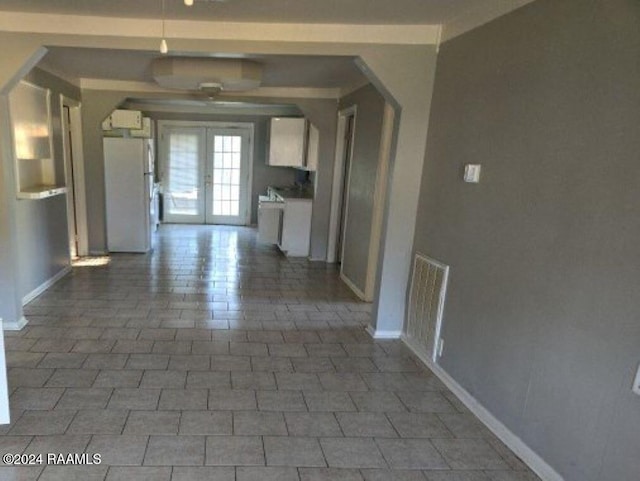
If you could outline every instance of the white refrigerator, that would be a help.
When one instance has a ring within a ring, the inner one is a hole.
[[[152,140],[140,138],[103,138],[105,169],[107,247],[110,252],[131,252],[144,253],[152,250],[152,234],[155,229],[154,210],[154,165],[155,161]]]

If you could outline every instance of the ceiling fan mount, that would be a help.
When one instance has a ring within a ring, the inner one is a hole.
[[[210,100],[212,100],[218,96],[223,89],[223,85],[218,82],[202,82],[199,86],[199,91],[203,94]]]

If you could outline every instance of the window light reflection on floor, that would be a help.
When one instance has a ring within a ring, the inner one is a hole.
[[[110,256],[97,256],[95,257],[83,257],[77,258],[72,260],[72,267],[94,267],[105,266],[110,263]]]

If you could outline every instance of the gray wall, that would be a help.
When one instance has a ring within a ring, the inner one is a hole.
[[[628,0],[541,0],[442,45],[438,60],[414,249],[451,265],[451,282],[444,314],[444,369],[568,481],[640,480],[640,398],[631,393],[632,378],[640,360],[639,248],[640,230],[639,152],[640,148],[640,2]],[[461,181],[464,163],[482,163],[482,180],[477,186]]]
[[[251,224],[257,224],[257,210],[258,196],[266,193],[267,186],[289,185],[294,183],[296,171],[292,168],[274,167],[266,165],[266,143],[269,118],[262,116],[241,116],[223,115],[167,113],[153,112],[144,113],[155,120],[170,120],[211,121],[238,122],[252,123],[254,127],[253,158],[253,169],[251,203]]]
[[[344,254],[342,264],[342,271],[356,287],[365,293],[373,210],[374,197],[379,155],[380,142],[385,100],[370,83],[341,99],[339,105],[340,110],[356,105],[357,109],[352,160],[349,180],[348,213],[346,220],[344,240]]]
[[[18,245],[19,291],[21,296],[28,294],[69,265],[69,248],[66,203],[65,194],[41,200],[15,200]],[[26,76],[26,80],[51,90],[51,109],[53,133],[53,151],[57,177],[64,182],[64,161],[60,105],[60,93],[77,101],[80,97],[79,90],[75,87],[57,77],[38,69],[35,69]]]
[[[318,165],[313,179],[315,186],[311,227],[310,252],[309,256],[312,260],[321,261],[326,261],[331,205],[331,195],[335,155],[337,120],[337,101],[329,99],[296,99],[295,103],[303,113],[319,130]]]
[[[158,94],[147,94],[139,92],[92,90],[85,88],[82,92],[82,106],[83,138],[88,225],[89,251],[96,254],[105,252],[106,246],[104,175],[101,122],[115,108],[128,98],[155,98]],[[316,173],[317,181],[312,219],[310,258],[317,260],[325,260],[327,247],[330,210],[330,201],[334,159],[337,111],[337,101],[324,99],[272,98],[248,98],[248,99],[229,97],[228,101],[248,101],[255,103],[282,105],[294,105],[317,126],[320,132],[319,165]],[[265,185],[272,183],[273,179],[269,178]]]
[[[107,252],[106,241],[106,204],[104,180],[104,159],[101,123],[124,99],[122,92],[88,90],[82,89],[82,131],[86,197],[88,244],[90,254],[102,254]]]
[[[22,317],[23,312],[19,284],[19,267],[16,261],[18,249],[15,206],[16,185],[14,173],[14,157],[11,132],[11,121],[9,113],[9,103],[7,95],[1,94],[0,99],[0,246],[0,316],[3,320],[3,328],[9,323],[17,323]],[[0,386],[0,397],[3,390]],[[4,382],[0,378],[0,383]]]
[[[335,153],[335,142],[337,118],[337,104],[336,100],[316,99],[266,99],[252,99],[252,101],[273,104],[295,105],[319,130],[320,134],[318,169],[312,177],[315,181],[316,187],[313,204],[310,249],[310,259],[326,261],[330,212],[331,187],[333,176],[333,168]],[[256,127],[252,206],[252,222],[257,222],[257,196],[265,192],[268,185],[286,185],[292,183],[295,178],[295,170],[290,168],[278,168],[270,167],[265,164],[267,127],[264,117],[255,117]],[[233,117],[240,121],[249,121],[250,116]],[[231,116],[218,117],[230,120]],[[263,121],[263,125],[258,124]]]

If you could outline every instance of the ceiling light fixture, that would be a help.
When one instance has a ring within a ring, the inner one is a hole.
[[[196,0],[184,0],[184,5],[189,7],[194,5],[195,1]],[[199,2],[207,2],[211,3],[218,2],[224,2],[228,0],[199,0]]]
[[[223,85],[219,82],[203,82],[199,84],[199,90],[206,95],[208,99],[213,100],[223,89]]]
[[[160,44],[160,53],[165,54],[169,53],[168,52],[168,46],[165,37],[165,0],[161,0],[162,20],[162,38]]]

